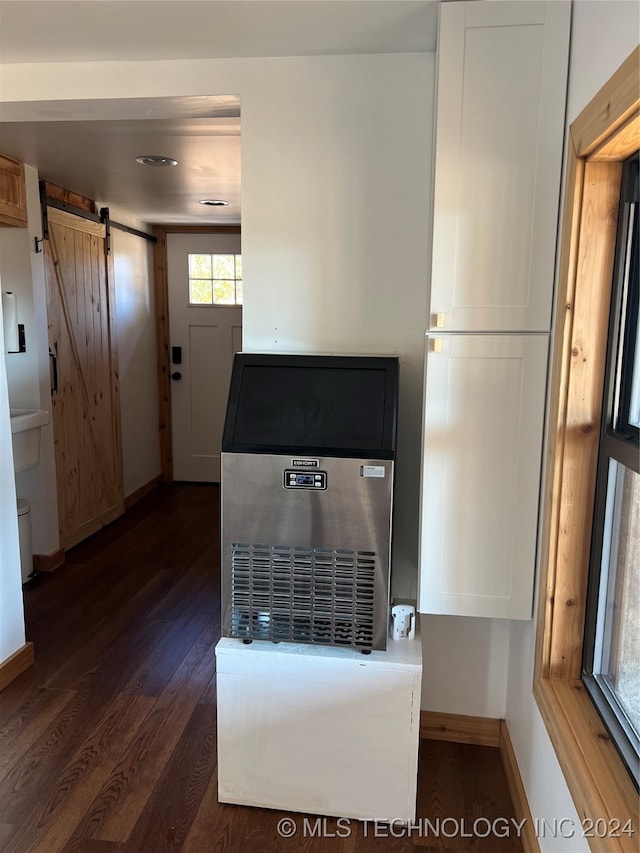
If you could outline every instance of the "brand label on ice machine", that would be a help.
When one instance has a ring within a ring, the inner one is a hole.
[[[327,489],[327,476],[326,472],[320,471],[316,471],[305,473],[295,470],[284,470],[284,487],[288,489]]]
[[[361,467],[361,476],[368,478],[385,478],[386,474],[385,466],[378,466],[366,465]]]

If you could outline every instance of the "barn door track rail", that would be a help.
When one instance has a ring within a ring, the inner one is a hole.
[[[82,218],[105,225],[105,249],[107,255],[111,253],[111,229],[114,228],[157,244],[157,237],[148,233],[115,221],[110,218],[108,206],[101,208],[98,214],[87,211],[60,200],[47,196],[45,181],[41,180],[39,183],[42,226],[42,239],[35,237],[35,251],[39,254],[42,250],[42,242],[49,239],[49,233],[47,207],[52,207]]]

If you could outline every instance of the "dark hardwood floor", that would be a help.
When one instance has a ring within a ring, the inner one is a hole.
[[[286,851],[356,853],[411,851],[425,848],[493,853],[523,850],[511,819],[514,813],[497,749],[427,741],[421,743],[417,821],[415,827],[391,827],[311,817],[217,803],[215,645],[220,636],[218,487],[181,484],[158,488],[119,520],[68,553],[66,565],[53,574],[42,574],[24,588],[28,639],[35,643],[35,665],[0,693],[0,850],[10,853],[219,853]],[[277,822],[290,817],[297,832],[290,838],[280,837]]]

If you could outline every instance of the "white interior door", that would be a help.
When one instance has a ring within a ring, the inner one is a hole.
[[[242,281],[240,249],[240,233],[234,234],[168,234],[167,239],[167,272],[168,278],[172,389],[172,442],[174,479],[187,481],[219,482],[221,443],[233,355],[242,349]]]

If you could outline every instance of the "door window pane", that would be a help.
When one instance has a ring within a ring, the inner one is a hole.
[[[212,279],[212,260],[211,255],[205,254],[189,254],[189,274],[190,278],[207,279]]]
[[[212,305],[213,299],[212,280],[189,279],[189,302],[193,305]]]
[[[212,256],[213,264],[213,279],[235,279],[235,271],[234,254],[229,255],[216,255]]]
[[[214,304],[227,305],[232,305],[236,304],[235,293],[235,284],[233,280],[226,281],[216,280],[214,283]]]
[[[189,305],[242,305],[243,297],[241,255],[229,254],[189,254],[188,258],[189,270]]]

